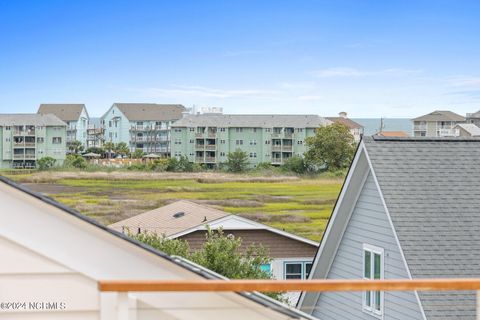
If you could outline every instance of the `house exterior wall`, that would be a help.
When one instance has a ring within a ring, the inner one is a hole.
[[[242,239],[242,246],[245,248],[252,244],[261,244],[269,250],[269,255],[273,258],[284,258],[307,257],[314,258],[318,247],[296,240],[265,230],[224,230],[224,234],[231,234]],[[205,237],[206,231],[200,230],[182,236],[178,238],[188,241],[190,247],[194,250],[200,249],[205,241]]]
[[[57,165],[63,164],[66,156],[66,126],[31,126],[27,125],[24,127],[34,127],[34,130],[20,130],[19,126],[0,126],[0,134],[1,138],[0,149],[0,168],[27,167],[35,167],[37,161],[43,157],[51,157],[55,159]],[[33,142],[25,143],[17,143],[15,139],[21,139],[25,142],[27,138]]]
[[[305,142],[305,138],[315,135],[315,128],[292,128],[238,127],[178,127],[173,125],[171,136],[172,145],[171,156],[174,157],[187,156],[190,162],[215,166],[219,164],[227,161],[228,154],[239,149],[247,153],[250,165],[254,167],[260,163],[265,162],[276,165],[283,164],[286,159],[296,155],[301,156],[306,152]]]
[[[384,279],[409,279],[408,274],[392,229],[382,203],[381,198],[370,172],[363,187],[337,251],[327,277],[329,279],[363,279],[363,245],[368,244],[384,249]],[[313,315],[323,320],[334,319],[376,319],[372,315],[363,311],[362,300],[362,292],[330,292],[321,294],[315,306]],[[424,319],[416,296],[413,292],[391,292],[384,292],[384,310],[383,319]]]
[[[83,108],[79,117],[77,120],[65,121],[67,125],[67,131],[66,138],[67,146],[74,141],[80,141],[85,149],[87,146],[87,130],[89,117],[85,108]]]

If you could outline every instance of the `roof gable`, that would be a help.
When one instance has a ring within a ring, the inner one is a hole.
[[[41,104],[37,112],[39,114],[54,114],[60,119],[64,121],[75,121],[79,119],[84,110],[88,119],[88,113],[86,109],[85,104]]]
[[[326,117],[325,119],[329,120],[335,123],[339,123],[344,125],[351,129],[360,129],[364,127],[360,124],[348,118],[340,117]]]
[[[412,119],[412,121],[449,121],[460,122],[465,121],[465,117],[462,116],[450,111],[437,110],[425,115]]]

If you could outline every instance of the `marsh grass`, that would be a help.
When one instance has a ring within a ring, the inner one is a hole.
[[[14,180],[28,182],[42,192],[47,192],[49,196],[105,224],[109,224],[181,199],[185,199],[207,204],[234,214],[238,214],[314,240],[320,240],[338,194],[343,180],[329,176],[313,178],[285,177],[251,177],[243,175],[210,174],[198,173],[174,175],[168,174],[154,175],[141,175],[134,179],[131,172],[87,172],[79,175],[79,172],[52,172],[53,176],[48,176],[44,171],[27,175],[15,175]]]

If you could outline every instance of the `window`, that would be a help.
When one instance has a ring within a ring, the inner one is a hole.
[[[257,156],[258,155],[254,152],[249,154],[250,158],[256,158]]]
[[[267,128],[266,127],[265,132],[271,132],[271,128]]]
[[[312,262],[300,262],[297,261],[293,262],[285,262],[285,279],[307,279],[311,270],[312,266]]]
[[[383,256],[385,251],[381,248],[366,244],[363,244],[363,278],[371,280],[384,279],[384,266],[383,268],[384,261]],[[367,312],[371,313],[375,315],[381,316],[383,312],[383,292],[379,291],[366,291],[363,295],[363,310]]]
[[[194,143],[194,140],[192,139],[188,140],[191,142],[189,143]]]
[[[243,128],[236,128],[236,132],[243,132]]]
[[[37,143],[43,143],[44,142],[44,138],[42,137],[37,137]]]
[[[194,127],[190,127],[189,130],[190,132],[194,132],[195,130],[195,128]]]
[[[11,130],[11,126],[6,126],[5,129],[7,130]]]
[[[175,132],[181,132],[183,131],[179,128],[175,128]]]
[[[223,156],[221,157],[225,156],[225,152],[220,152],[220,156]]]
[[[220,128],[220,132],[225,132],[226,131],[225,128]]]
[[[265,143],[266,144],[271,144],[271,141],[270,140],[266,140]]]
[[[251,140],[250,143],[250,145],[256,145],[257,144],[256,140]]]
[[[266,273],[271,274],[271,264],[267,263],[268,264],[262,264],[260,265],[260,269],[261,271]]]
[[[52,143],[55,144],[61,144],[62,140],[62,138],[60,137],[53,137],[52,139]]]
[[[298,140],[297,143],[298,145],[302,145],[303,143],[303,141],[302,140]]]
[[[222,144],[225,144],[226,141],[224,140],[220,140],[221,145]]]
[[[236,145],[243,145],[243,140],[236,140]]]
[[[109,121],[109,127],[112,127],[112,121]]]
[[[256,133],[257,132],[257,128],[252,128],[253,132]]]

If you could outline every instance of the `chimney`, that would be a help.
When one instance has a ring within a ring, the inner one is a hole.
[[[345,112],[341,112],[337,115],[339,115],[339,117],[343,118],[347,118],[347,113]]]

